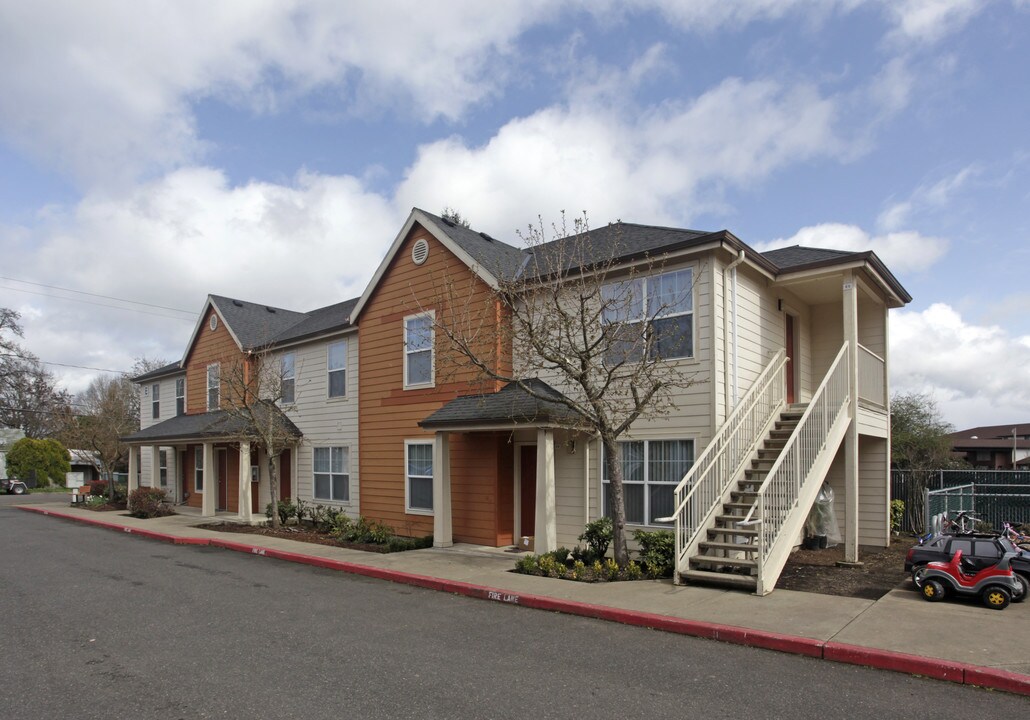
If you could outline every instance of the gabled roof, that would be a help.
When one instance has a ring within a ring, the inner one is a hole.
[[[348,300],[305,313],[305,318],[282,332],[271,341],[273,345],[297,341],[350,327],[350,315],[359,298],[353,298]]]
[[[546,383],[536,378],[522,381],[531,387],[534,394],[529,393],[517,382],[510,383],[497,392],[459,397],[449,402],[419,423],[424,429],[443,429],[451,427],[464,427],[529,424],[534,425],[574,425],[581,416],[559,400],[564,396]],[[543,399],[537,395],[553,398],[553,400]]]
[[[180,362],[176,361],[150,371],[145,372],[132,378],[132,382],[140,382],[176,374],[182,372],[182,367]]]
[[[240,435],[246,428],[246,423],[240,418],[224,410],[218,410],[207,413],[177,416],[143,429],[120,439],[127,443],[137,443],[157,441],[188,440],[212,438],[232,437]],[[262,406],[279,415],[279,419],[288,434],[298,438],[303,434],[292,421],[276,405],[262,402]]]

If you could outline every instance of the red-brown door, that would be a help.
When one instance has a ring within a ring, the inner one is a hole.
[[[217,449],[217,464],[216,466],[218,494],[217,499],[217,510],[226,510],[228,497],[228,472],[227,451],[224,449]]]
[[[530,536],[535,535],[536,484],[537,449],[535,445],[521,446],[520,453],[520,525],[519,536]]]
[[[292,479],[291,472],[292,466],[290,450],[284,450],[280,456],[280,499],[286,499],[292,497]]]
[[[786,386],[787,396],[786,400],[788,404],[796,403],[795,373],[795,361],[797,345],[795,330],[794,316],[787,314],[785,317],[785,348],[788,359],[786,365]]]

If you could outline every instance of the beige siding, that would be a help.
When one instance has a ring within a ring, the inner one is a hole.
[[[595,442],[587,442],[584,436],[560,432],[555,432],[556,512],[558,546],[574,547],[578,542],[578,537],[583,531],[588,515],[590,519],[599,517],[600,511],[597,507],[597,493],[599,486],[599,479],[595,471],[597,465],[594,459],[599,445]],[[589,483],[584,481],[585,466],[588,461],[591,465]],[[569,439],[575,437],[575,451],[570,450]]]
[[[357,516],[360,510],[358,426],[358,335],[354,332],[302,345],[286,350],[295,354],[295,404],[287,409],[287,413],[303,434],[303,441],[296,453],[294,495],[306,501],[344,508],[350,515]],[[314,498],[313,467],[314,447],[347,446],[349,454],[350,500],[346,503]],[[328,398],[327,355],[329,345],[343,340],[347,341],[346,397],[341,398]]]
[[[859,544],[886,547],[889,543],[889,446],[885,438],[859,437]]]
[[[159,423],[175,417],[176,411],[175,384],[176,377],[185,377],[181,375],[164,377],[147,382],[139,383],[138,388],[140,399],[140,428],[145,429]],[[168,458],[168,481],[167,490],[170,496],[174,496],[178,469],[175,449],[167,446]],[[141,481],[144,486],[151,486],[151,446],[143,446],[141,453]],[[154,420],[152,410],[154,384],[159,385],[159,418]]]

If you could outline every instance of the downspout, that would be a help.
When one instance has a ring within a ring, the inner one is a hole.
[[[737,320],[736,267],[745,260],[745,252],[740,250],[736,259],[724,268],[723,291],[723,326],[724,348],[724,390],[725,408],[723,420],[728,418],[738,399],[737,379],[738,363]],[[727,273],[731,273],[732,283],[732,320],[728,318],[727,308],[730,304],[727,295]],[[732,340],[733,344],[732,361],[732,395],[730,385],[730,354],[729,350],[730,336],[730,329],[727,325],[732,321]]]

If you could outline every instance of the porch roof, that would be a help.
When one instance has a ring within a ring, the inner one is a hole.
[[[459,397],[449,402],[419,423],[425,429],[474,428],[480,426],[547,425],[573,426],[582,419],[582,415],[562,402],[563,395],[546,383],[537,379],[529,379],[522,382],[531,388],[532,393],[517,382],[511,382],[497,392]]]
[[[159,441],[182,441],[229,437],[238,437],[246,434],[246,424],[243,419],[224,410],[219,410],[200,414],[180,415],[156,424],[120,439],[124,442],[131,444],[147,444]],[[262,402],[261,407],[277,415],[280,422],[288,434],[299,439],[303,434],[282,410],[270,403]]]

